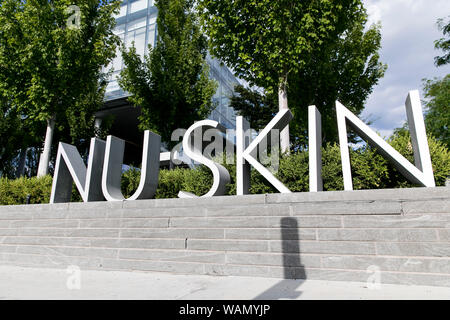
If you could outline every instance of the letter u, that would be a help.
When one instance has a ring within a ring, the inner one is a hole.
[[[107,201],[120,201],[127,200],[150,199],[155,195],[158,183],[160,153],[161,137],[158,135],[148,130],[144,131],[144,140],[140,183],[135,193],[130,198],[125,199],[121,191],[121,180],[123,159],[124,155],[125,141],[113,136],[107,136],[105,155],[103,167],[102,182],[102,189],[104,196]]]

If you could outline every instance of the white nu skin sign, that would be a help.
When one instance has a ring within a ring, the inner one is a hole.
[[[161,137],[147,130],[144,134],[144,141],[140,184],[136,192],[126,200],[120,191],[120,184],[125,142],[118,138],[109,135],[106,142],[92,137],[87,168],[75,146],[64,143],[59,143],[51,194],[50,203],[70,202],[73,181],[84,202],[107,200],[112,201],[150,199],[154,197],[157,187],[161,154],[160,156]],[[409,181],[427,187],[434,187],[435,183],[422,111],[419,91],[410,91],[405,103],[415,161],[415,166],[411,163],[340,103],[336,100],[336,108],[341,158],[345,190],[353,190],[347,134],[347,124],[371,145],[377,148],[382,155],[392,162],[395,166]],[[286,127],[293,118],[292,113],[287,109],[279,112],[252,142],[249,123],[241,116],[236,117],[236,169],[237,195],[249,194],[250,184],[250,166],[260,172],[280,193],[290,193],[291,191],[257,160],[256,152],[258,148],[266,148],[270,134]],[[184,152],[191,159],[208,167],[213,172],[213,185],[203,197],[224,195],[226,191],[226,184],[230,182],[230,175],[225,167],[202,154],[202,145],[196,143],[195,135],[207,128],[213,128],[222,132],[226,131],[218,122],[211,120],[204,120],[195,123],[184,134],[182,143]],[[321,150],[321,116],[315,106],[310,106],[308,111],[309,121],[309,176],[310,192],[323,191],[321,172],[322,167]],[[181,190],[178,196],[182,198],[192,198],[197,196]]]

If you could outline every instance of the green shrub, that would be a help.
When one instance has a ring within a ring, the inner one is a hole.
[[[0,205],[15,205],[26,204],[27,195],[30,195],[30,204],[49,203],[52,183],[52,177],[48,175],[41,177],[23,177],[15,179],[0,178]],[[81,197],[73,184],[72,193],[72,202],[78,202],[82,201]]]
[[[1,178],[0,181],[0,205],[10,205],[25,204],[26,202],[27,195],[30,195],[30,204],[44,203],[48,203],[50,199],[50,193],[52,181],[52,176],[45,176],[39,178],[35,177],[29,178],[24,178],[24,177],[12,180],[13,179]]]
[[[323,188],[328,191],[343,190],[343,179],[341,161],[339,145],[335,144],[327,144],[325,148],[322,148],[322,170]]]
[[[384,188],[387,177],[387,172],[386,161],[373,149],[368,146],[364,146],[354,150],[350,149],[350,158],[353,182],[353,186],[354,190]],[[280,164],[280,169],[277,176],[292,192],[305,192],[309,191],[309,155],[307,151],[303,151],[298,153],[282,158]],[[328,191],[343,190],[343,180],[340,150],[338,144],[327,144],[325,148],[322,148],[322,177],[324,190]]]
[[[304,192],[309,191],[309,156],[308,152],[304,151],[299,151],[288,156],[284,156],[280,158],[279,169],[276,176],[287,188],[293,192]]]
[[[196,195],[200,196],[208,192],[212,185],[212,173],[207,167],[202,165],[197,168],[190,170],[185,168],[183,187],[183,191],[190,192]]]
[[[369,146],[365,146],[354,150],[350,150],[352,176],[353,180],[353,189],[356,190],[385,188],[388,175],[387,161],[374,149]]]
[[[159,177],[159,182],[155,197],[156,198],[177,198],[179,191],[183,190],[185,180],[186,172],[190,170],[182,168],[176,168],[172,170],[160,170]]]
[[[159,178],[157,190],[155,196],[156,199],[167,198],[177,198],[179,191],[185,191],[193,193],[200,196],[207,192],[212,184],[212,174],[204,165],[192,170],[183,168],[176,168],[172,170],[161,169],[159,173]],[[121,186],[122,192],[125,198],[129,197],[137,190],[140,180],[140,169],[132,167],[122,174]]]
[[[140,169],[135,167],[130,167],[129,169],[122,173],[121,185],[121,189],[122,193],[126,199],[127,198],[130,197],[137,189],[139,185],[140,179]]]
[[[447,178],[450,178],[450,152],[444,143],[428,135],[428,141],[432,163],[436,186],[444,186]],[[393,136],[389,140],[390,144],[401,154],[411,162],[414,163],[413,149],[411,143],[409,131],[403,128],[396,131]],[[400,172],[391,165],[389,168],[389,187],[411,187],[415,185],[406,180]]]

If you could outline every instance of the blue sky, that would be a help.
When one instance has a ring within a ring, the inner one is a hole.
[[[389,65],[384,77],[374,89],[367,102],[361,118],[373,120],[372,127],[385,137],[389,136],[395,128],[402,126],[406,119],[406,114],[404,103],[409,90],[419,89],[423,99],[422,84],[422,78],[443,77],[450,72],[450,65],[438,68],[434,66],[434,57],[443,53],[434,49],[434,41],[443,36],[436,26],[437,18],[444,18],[450,16],[450,0],[364,0],[369,16],[369,23],[381,21],[382,27],[382,38],[381,61]]]

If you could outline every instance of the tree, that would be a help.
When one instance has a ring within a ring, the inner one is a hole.
[[[435,49],[440,49],[447,53],[442,56],[439,56],[435,57],[435,62],[436,66],[441,66],[450,63],[450,20],[445,26],[443,20],[444,19],[439,19],[438,22],[438,27],[443,33],[443,34],[448,36],[448,38],[447,39],[443,38],[440,39],[435,41]]]
[[[364,31],[367,21],[367,12],[362,9],[352,14],[354,19],[346,21],[345,29],[333,41],[329,41],[326,45],[315,46],[305,60],[305,67],[288,79],[288,95],[290,99],[290,108],[294,115],[294,119],[291,123],[290,132],[294,148],[303,148],[307,146],[308,131],[308,113],[307,109],[309,105],[316,105],[322,116],[323,142],[337,142],[337,124],[335,112],[335,101],[339,100],[356,115],[360,114],[364,108],[365,101],[386,70],[386,65],[380,62],[378,52],[381,45],[381,38],[380,25],[372,25]],[[277,97],[269,92],[262,94],[239,88],[236,95],[231,99],[231,106],[244,116],[248,118],[255,114],[264,114],[266,118],[276,113],[276,101]],[[252,102],[246,96],[259,95],[259,100]],[[260,129],[256,123],[251,123],[255,129]]]
[[[0,92],[0,176],[10,178],[23,176],[25,173],[25,164],[29,167],[32,161],[26,161],[28,153],[35,149],[39,144],[35,138],[37,133],[45,129],[40,123],[36,123],[32,121],[26,116],[20,113],[17,107]]]
[[[20,139],[21,137],[20,132],[21,123],[20,118],[17,114],[16,110],[9,105],[8,101],[4,97],[0,101],[0,109],[1,107],[0,116],[0,175],[4,177],[12,177],[14,173],[14,169],[12,166],[12,159],[16,156],[17,146],[18,142],[20,145]]]
[[[354,17],[356,12],[363,10],[362,1],[356,0],[333,1],[329,0],[307,0],[303,1],[283,0],[272,1],[266,0],[199,0],[199,8],[203,24],[208,35],[212,53],[221,59],[236,72],[238,76],[246,80],[252,85],[260,86],[272,92],[278,91],[279,110],[288,108],[288,78],[297,74],[306,67],[314,49],[320,46],[325,46],[345,29],[346,22]],[[289,130],[284,130],[281,134],[281,147],[283,151],[287,151],[289,144]]]
[[[0,89],[17,109],[19,113],[27,117],[31,123],[45,123],[47,127],[44,149],[41,155],[38,172],[39,176],[47,173],[53,135],[56,123],[60,123],[62,127],[70,123],[70,136],[77,139],[85,123],[91,121],[99,104],[85,103],[95,93],[101,93],[101,87],[106,84],[99,81],[102,77],[102,67],[107,66],[115,54],[115,48],[119,43],[119,38],[112,33],[115,23],[113,13],[118,11],[120,2],[116,0],[77,0],[73,6],[73,1],[65,0],[42,1],[38,0],[3,0],[0,9]]]
[[[449,131],[450,121],[450,73],[442,79],[424,80],[424,86],[425,98],[430,99],[426,102],[425,121],[427,132],[433,135],[436,139],[440,141],[450,149],[450,135]]]
[[[107,85],[107,80],[106,75],[100,75],[97,81],[97,85],[93,84],[90,88],[86,88],[87,91],[71,106],[66,109],[65,114],[64,121],[59,122],[58,131],[61,139],[71,139],[71,144],[75,145],[81,150],[87,150],[90,143],[90,138],[93,136],[104,138],[112,123],[108,118],[103,119],[101,126],[98,129],[95,125],[95,119],[94,115],[104,104],[104,97]]]
[[[142,110],[139,127],[143,130],[150,130],[161,135],[163,141],[170,145],[172,130],[179,128],[186,128],[196,120],[204,119],[213,109],[212,97],[215,92],[217,85],[214,81],[209,79],[209,69],[206,63],[207,43],[205,36],[201,33],[197,16],[192,9],[194,1],[188,0],[158,0],[155,5],[158,9],[157,26],[157,40],[154,48],[149,47],[149,54],[142,58],[136,53],[134,46],[129,50],[123,49],[122,55],[125,66],[121,73],[119,81],[120,86],[132,95],[127,99],[135,106],[140,106]]]
[[[240,115],[248,120],[251,128],[257,130],[262,130],[273,117],[276,113],[278,108],[277,97],[273,94],[261,92],[257,90],[246,88],[241,85],[234,86],[234,93],[230,101],[230,106]]]
[[[450,137],[449,133],[450,117],[450,111],[449,107],[450,103],[450,73],[442,79],[436,78],[432,80],[428,79],[423,79],[424,87],[424,94],[427,101],[425,101],[425,122],[428,133],[430,133],[438,140],[442,142],[450,149]],[[449,51],[446,55],[439,57],[435,57],[435,63],[437,67],[450,63],[450,38],[446,40],[442,38],[435,42],[435,49],[442,49],[444,52]],[[438,26],[441,31],[442,30],[444,35],[450,35],[450,22],[444,26],[443,19],[438,19]]]

